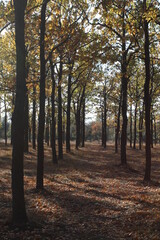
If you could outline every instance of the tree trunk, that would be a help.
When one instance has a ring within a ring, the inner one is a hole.
[[[102,146],[104,146],[104,116],[103,109],[102,107],[102,112],[101,116],[102,122]]]
[[[121,91],[119,103],[118,113],[117,122],[116,130],[115,137],[115,153],[118,153],[118,143],[120,128],[120,117],[121,111],[122,97],[122,88]]]
[[[106,101],[106,81],[105,79],[104,93],[104,123],[103,121],[104,125],[103,127],[104,131],[104,143],[103,147],[106,148],[106,136],[107,138],[106,132],[107,128],[106,130],[106,120],[107,116]]]
[[[135,106],[135,110],[134,123],[134,144],[133,148],[136,149],[136,144],[137,130],[137,100]]]
[[[32,145],[33,149],[36,149],[36,88],[37,87],[33,86],[33,106],[32,121]]]
[[[38,136],[38,148],[37,175],[37,179],[36,188],[40,190],[41,189],[43,189],[43,185],[44,165],[44,136],[45,116],[45,64],[45,19],[47,3],[50,1],[48,0],[43,0],[43,4],[42,6],[41,13],[40,38],[40,102],[39,117]]]
[[[4,100],[5,110],[5,135],[4,133],[5,139],[5,144],[7,147],[7,112],[6,99],[6,95]]]
[[[49,96],[47,100],[48,100],[48,106],[46,120],[46,124],[45,137],[45,141],[47,144],[48,147],[49,145],[49,138],[50,140],[49,135],[49,130],[50,116],[48,115],[50,115],[49,111],[50,105],[49,100]]]
[[[54,67],[52,62],[52,58],[50,58],[51,75],[52,81],[52,93],[51,97],[52,111],[52,120],[51,135],[51,139],[52,155],[52,162],[56,164],[58,163],[56,151],[56,129],[55,112],[55,84],[54,71]]]
[[[63,159],[63,131],[62,127],[63,129],[62,122],[62,98],[61,94],[62,88],[61,90],[62,78],[62,69],[63,65],[62,60],[62,56],[60,56],[60,67],[59,71],[58,86],[58,157],[59,159]]]
[[[145,119],[146,137],[146,163],[144,180],[146,181],[150,181],[151,175],[151,142],[150,123],[150,109],[151,105],[150,88],[150,62],[149,43],[149,38],[148,23],[146,19],[144,19],[144,26],[145,42],[144,46],[145,56],[145,68],[146,76],[144,88],[144,94],[145,112]],[[146,0],[143,1],[144,7],[144,12],[146,12]]]
[[[79,107],[77,105],[76,119],[76,149],[78,149],[80,144],[80,124],[81,126],[80,121],[80,112],[81,112]]]
[[[82,113],[82,147],[85,147],[85,95],[83,99]]]
[[[154,115],[154,142],[156,147],[157,141],[157,130],[156,121],[156,117]]]
[[[26,90],[25,71],[25,50],[24,27],[24,12],[26,7],[27,1],[25,0],[14,0],[15,12],[15,18],[16,52],[16,97],[14,113],[14,121],[13,128],[14,126],[13,135],[13,141],[12,164],[12,221],[14,225],[23,225],[27,223],[27,219],[24,196],[24,174],[23,169],[24,147],[24,106]]]
[[[131,102],[130,111],[130,146],[132,149],[132,104]]]
[[[70,116],[71,100],[71,82],[72,74],[71,74],[73,67],[69,69],[68,84],[68,88],[67,103],[67,119],[66,134],[66,152],[70,152]]]
[[[153,113],[151,112],[150,127],[151,125],[151,146],[153,149]],[[152,110],[153,112],[153,107]]]
[[[11,145],[13,145],[13,129],[14,129],[13,125],[14,111],[12,112],[11,125]],[[12,99],[12,106],[14,110],[15,102],[15,96],[13,92]]]
[[[122,126],[121,143],[121,163],[122,165],[126,165],[127,163],[126,151],[127,137],[127,84],[128,86],[127,71],[126,51],[125,28],[125,0],[124,2],[123,19],[123,31],[122,48],[122,65],[121,63],[122,71]]]
[[[29,104],[28,97],[27,88],[26,88],[25,103],[24,111],[25,119],[24,135],[24,152],[27,153],[28,153],[29,149],[29,143],[28,145],[29,137],[28,139],[29,127]]]

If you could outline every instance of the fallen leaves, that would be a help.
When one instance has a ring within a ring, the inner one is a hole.
[[[123,168],[119,166],[119,156],[114,154],[113,146],[109,146],[106,151],[101,151],[101,146],[88,144],[87,147],[79,151],[73,150],[74,154],[66,154],[63,161],[61,161],[57,167],[53,166],[51,160],[51,150],[47,147],[45,162],[45,190],[40,192],[35,191],[36,169],[36,152],[32,152],[25,157],[25,191],[26,205],[30,223],[25,229],[13,229],[6,225],[4,219],[9,218],[11,211],[11,183],[10,178],[11,154],[9,157],[10,147],[3,151],[3,158],[0,158],[0,163],[1,167],[0,174],[0,198],[1,196],[0,207],[1,212],[0,219],[0,229],[1,239],[32,239],[77,240],[84,239],[89,240],[136,239],[160,239],[160,193],[159,184],[143,185],[143,160],[144,162],[143,152],[128,150],[132,159],[129,163],[131,168]],[[155,149],[155,162],[153,158],[153,177],[156,182],[159,178],[160,172],[160,163],[157,157],[160,152],[160,148]],[[5,159],[5,152],[8,154]]]

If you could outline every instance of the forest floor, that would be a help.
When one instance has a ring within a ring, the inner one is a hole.
[[[71,154],[64,154],[64,160],[61,160],[57,166],[53,165],[51,159],[51,150],[46,147],[45,154],[45,174],[44,176],[45,190],[40,192],[35,191],[36,173],[36,151],[31,150],[29,154],[25,154],[25,195],[27,212],[30,222],[25,229],[12,228],[7,222],[11,215],[11,148],[0,144],[0,240],[9,239],[29,239],[36,240],[41,239],[45,240],[49,239],[58,240],[104,240],[139,239],[146,240],[151,239],[160,240],[160,147],[155,147],[152,152],[152,181],[149,185],[143,182],[145,161],[144,154],[144,150],[141,151],[128,148],[127,152],[128,158],[128,167],[124,167],[120,166],[120,155],[114,153],[114,146],[107,146],[105,151],[100,145],[87,143],[86,148],[80,148],[78,151],[73,148]]]

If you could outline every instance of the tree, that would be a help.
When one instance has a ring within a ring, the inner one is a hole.
[[[37,169],[37,179],[36,188],[39,189],[43,189],[43,183],[44,165],[44,142],[43,144],[44,139],[44,135],[45,115],[45,79],[46,72],[45,48],[45,25],[46,19],[45,21],[46,13],[46,8],[49,1],[50,0],[43,0],[43,2],[41,12],[41,19],[40,32],[41,30],[40,37],[40,106],[39,117],[38,136],[38,150]]]
[[[24,141],[24,106],[26,90],[25,73],[25,50],[24,27],[24,14],[27,3],[27,0],[14,0],[15,14],[15,21],[16,41],[15,39],[16,45],[16,57],[17,55],[16,62],[16,97],[14,115],[14,119],[13,124],[14,128],[13,139],[12,165],[12,221],[14,225],[22,225],[27,222],[27,218],[25,205],[24,194],[23,163]]]
[[[150,79],[151,81],[150,72],[150,61],[149,38],[148,22],[146,18],[144,20],[144,35],[145,41],[144,45],[145,57],[145,73],[146,75],[144,89],[144,94],[145,112],[145,118],[146,136],[146,164],[144,180],[146,181],[150,181],[151,165],[151,141],[150,116],[151,101],[150,90]],[[143,1],[144,13],[147,11],[146,0]]]

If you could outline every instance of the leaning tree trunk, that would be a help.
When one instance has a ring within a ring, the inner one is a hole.
[[[40,32],[41,30],[40,37],[40,102],[39,117],[38,136],[38,150],[37,169],[37,177],[36,188],[39,189],[43,189],[43,185],[44,165],[44,136],[45,116],[45,64],[45,19],[47,3],[50,1],[48,0],[43,0],[43,3],[41,11],[41,19]]]
[[[150,61],[149,42],[149,35],[148,24],[147,19],[144,19],[144,26],[145,42],[144,46],[145,56],[145,70],[146,76],[144,88],[144,94],[145,112],[145,120],[146,138],[146,163],[144,179],[146,181],[150,181],[151,175],[151,141],[150,122],[150,111],[151,105],[150,86]],[[143,1],[144,7],[144,12],[146,12],[146,0]]]
[[[24,174],[23,169],[24,147],[24,106],[26,90],[25,71],[25,50],[24,27],[24,12],[27,4],[27,0],[14,0],[15,12],[15,17],[16,51],[16,97],[14,113],[14,121],[13,128],[14,126],[13,135],[13,141],[12,164],[12,221],[14,225],[23,225],[27,222],[27,218],[25,205],[24,194]]]

